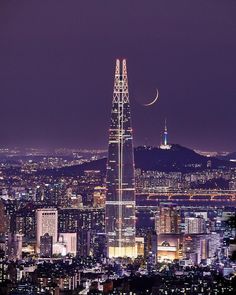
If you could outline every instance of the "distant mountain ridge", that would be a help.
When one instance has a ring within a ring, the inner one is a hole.
[[[185,172],[200,171],[204,170],[208,168],[213,169],[222,169],[232,167],[236,167],[236,163],[230,162],[226,160],[222,160],[217,158],[203,156],[188,148],[175,144],[169,150],[165,150],[155,147],[140,146],[134,149],[134,153],[135,167],[145,171],[149,170],[153,170],[167,172]],[[105,176],[106,169],[106,165],[107,159],[103,158],[101,159],[78,165],[56,169],[49,169],[38,172],[38,173],[42,174],[58,176],[75,176],[84,174],[84,171],[89,170],[100,170]]]
[[[230,153],[225,156],[221,156],[217,157],[219,159],[229,161],[231,160],[235,160],[236,162],[236,152],[231,152],[233,153]]]
[[[179,145],[174,143],[169,150],[164,150],[159,148],[153,147],[140,147],[136,148],[135,153],[135,162],[136,168],[139,168],[143,170],[154,170],[170,172],[170,171],[189,172],[199,170],[203,170],[209,168],[213,169],[217,169],[225,167],[231,167],[236,166],[231,163],[227,161],[218,159],[214,157],[208,157],[201,155],[190,149]]]

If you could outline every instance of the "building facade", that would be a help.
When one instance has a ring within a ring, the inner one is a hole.
[[[40,237],[40,257],[45,258],[51,258],[52,256],[53,240],[52,236],[51,236],[47,233],[44,234],[44,235]]]
[[[156,217],[156,230],[157,234],[170,233],[180,233],[180,226],[181,222],[180,209],[175,206],[170,206],[166,205],[168,206],[159,206],[158,211]]]
[[[40,248],[40,237],[47,233],[53,238],[53,243],[56,243],[58,238],[58,213],[57,209],[53,208],[45,208],[41,209],[37,209],[36,213],[37,233],[37,252],[39,252]]]
[[[111,116],[111,122],[109,132],[109,142],[107,167],[106,184],[107,191],[106,198],[106,220],[105,224],[108,244],[108,257],[136,257],[135,238],[135,192],[134,169],[133,140],[130,109],[126,60],[124,59],[121,61],[117,59],[116,64],[113,96]]]

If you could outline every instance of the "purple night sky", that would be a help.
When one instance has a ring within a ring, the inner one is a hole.
[[[23,146],[64,147],[107,147],[115,61],[116,57],[127,57],[135,145],[144,144],[156,145],[160,143],[160,133],[163,128],[165,116],[167,117],[169,133],[171,142],[204,150],[236,151],[236,0],[207,0],[168,0],[125,0],[121,1],[89,0],[52,0],[48,1],[16,0],[0,0],[0,146],[16,145]],[[160,91],[160,100],[152,107],[146,108],[141,105],[154,98],[156,87]]]

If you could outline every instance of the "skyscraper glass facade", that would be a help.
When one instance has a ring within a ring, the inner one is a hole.
[[[113,96],[111,116],[111,122],[109,132],[109,143],[107,169],[106,186],[107,190],[106,201],[106,232],[108,240],[108,257],[136,257],[135,242],[135,193],[134,170],[133,140],[131,123],[130,104],[129,99],[128,82],[126,60],[124,59],[121,61],[117,59],[116,64]]]

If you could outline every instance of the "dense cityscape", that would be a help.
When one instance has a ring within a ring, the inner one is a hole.
[[[194,151],[176,144],[169,144],[167,121],[165,122],[160,146],[141,146],[133,149],[133,139],[129,101],[127,65],[125,60],[116,59],[116,63],[108,155],[106,150],[59,149],[51,151],[40,149],[1,149],[0,159],[1,163],[0,179],[1,193],[0,213],[1,218],[0,231],[1,235],[0,286],[1,294],[129,294],[234,294],[236,267],[235,255],[236,245],[235,235],[236,173],[235,154],[213,155]]]
[[[0,295],[211,295],[230,295],[236,294],[236,102],[236,37],[236,1],[196,0],[163,1],[155,0],[82,1],[78,0],[22,1],[0,0],[0,263]]]

